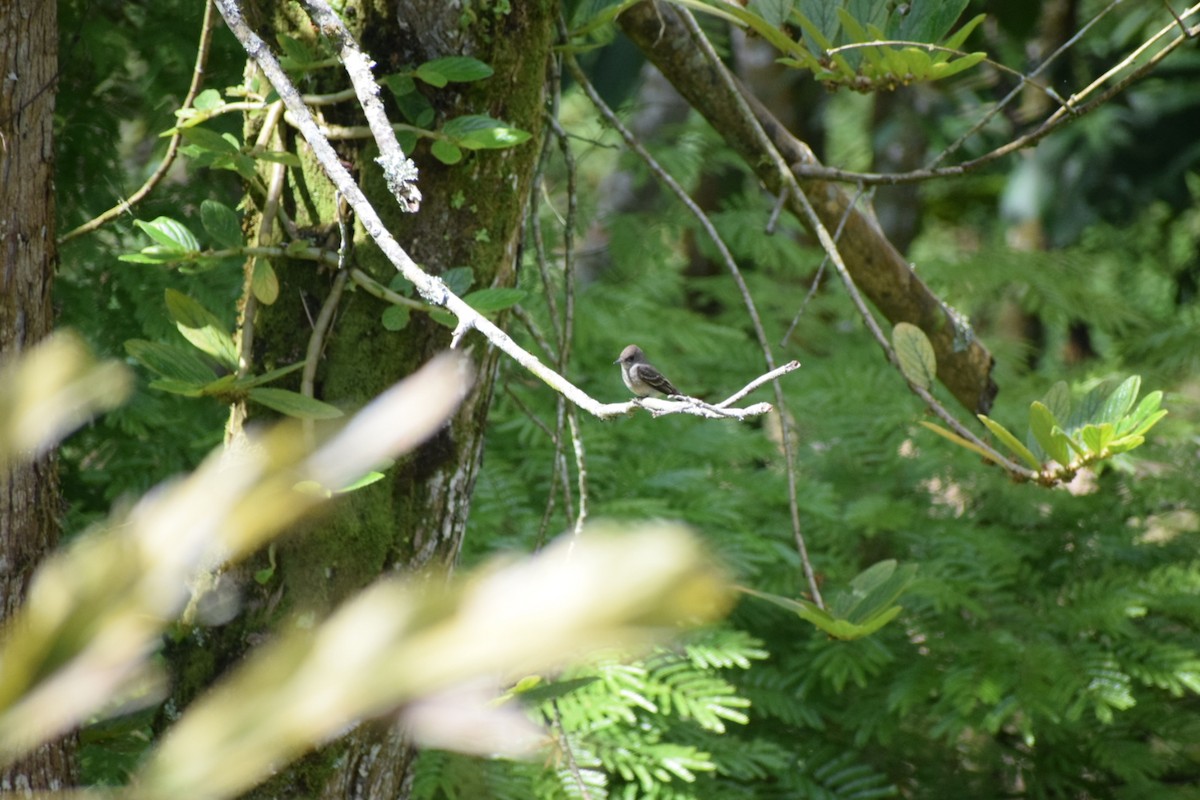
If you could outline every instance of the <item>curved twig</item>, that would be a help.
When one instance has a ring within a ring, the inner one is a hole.
[[[131,209],[153,191],[165,177],[175,160],[182,140],[182,132],[177,128],[171,137],[162,161],[145,183],[128,198],[94,218],[61,236],[58,241],[59,246],[73,239],[96,230]],[[214,0],[207,0],[205,7],[196,59],[189,88],[181,105],[185,109],[191,106],[199,92],[204,80],[204,73],[210,48],[213,28],[215,5]]]

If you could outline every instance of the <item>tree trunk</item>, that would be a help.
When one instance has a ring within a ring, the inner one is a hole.
[[[386,190],[369,140],[338,141],[335,146],[394,235],[420,265],[435,275],[465,265],[474,271],[474,288],[514,285],[524,219],[544,125],[544,96],[557,4],[548,0],[479,7],[468,12],[443,0],[397,3],[368,1],[347,4],[341,15],[376,66],[376,78],[443,56],[469,55],[490,64],[496,74],[483,81],[426,91],[442,122],[466,114],[489,115],[533,134],[530,140],[512,149],[471,151],[460,163],[448,167],[430,156],[427,140],[412,155],[420,170],[421,207],[418,213],[403,215]],[[245,646],[291,614],[326,611],[389,570],[448,569],[459,552],[478,470],[499,352],[469,337],[465,345],[476,370],[476,384],[448,426],[429,442],[387,471],[388,478],[345,497],[333,512],[277,545],[274,576],[265,586],[243,579],[244,612],[237,622],[206,635],[206,645],[173,645],[173,661],[180,666],[177,701],[185,703],[244,652]],[[348,409],[359,406],[448,346],[452,330],[416,311],[403,331],[387,331],[380,324],[386,303],[348,287],[338,306],[315,381],[315,397]],[[395,725],[365,724],[280,774],[258,790],[257,796],[392,797],[404,794],[414,752]],[[281,289],[276,303],[258,306],[253,322],[255,372],[303,360],[312,331],[311,321],[329,295],[333,276],[309,262],[275,262]],[[302,170],[291,170],[282,204],[300,229],[324,240],[337,238],[334,192],[301,138],[285,129],[285,145],[305,162]],[[263,3],[247,10],[247,19],[270,42],[280,33],[313,43],[314,25],[294,6]],[[397,272],[359,227],[350,260],[385,286]],[[303,92],[337,91],[349,84],[342,71],[322,70],[304,77]],[[327,123],[362,125],[356,105],[321,108]],[[246,138],[251,141],[262,118],[250,118]],[[251,421],[261,410],[249,407]]]
[[[53,319],[51,288],[56,259],[53,181],[53,124],[57,63],[57,4],[43,0],[10,0],[0,15],[0,205],[0,363],[12,360],[50,333]],[[59,531],[58,475],[53,453],[30,464],[18,464],[0,479],[0,626],[18,609],[38,562],[57,542]],[[60,789],[75,783],[75,737],[69,736],[46,745],[0,773],[0,792]]]

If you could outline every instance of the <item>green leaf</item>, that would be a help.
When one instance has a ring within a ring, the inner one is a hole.
[[[288,416],[304,419],[334,419],[344,415],[341,410],[331,405],[293,391],[273,388],[254,388],[249,391],[248,395],[250,399],[266,407]]]
[[[197,253],[201,249],[198,241],[188,228],[181,223],[168,217],[161,216],[149,222],[135,219],[134,224],[143,231],[153,240],[167,250],[182,254],[187,253]]]
[[[444,164],[449,165],[453,165],[458,163],[462,160],[463,154],[461,149],[453,143],[444,139],[439,139],[434,141],[431,147],[431,151],[435,158]]]
[[[1055,420],[1065,420],[1070,416],[1071,402],[1071,392],[1065,381],[1057,381],[1041,400]]]
[[[1129,412],[1140,390],[1141,382],[1140,376],[1135,375],[1128,378],[1119,385],[1105,401],[1093,421],[1099,423],[1116,423]]]
[[[215,242],[222,247],[233,248],[242,246],[243,242],[240,219],[235,211],[218,201],[207,199],[201,203],[201,220],[205,229]]]
[[[465,83],[480,80],[491,76],[494,72],[489,65],[477,59],[465,56],[449,56],[421,64],[416,69],[415,76],[426,83],[439,88],[443,87],[449,82]]]
[[[188,127],[180,131],[182,139],[198,151],[208,151],[219,154],[231,155],[240,152],[240,145],[235,141],[228,138],[228,134],[223,135],[201,127]]]
[[[279,296],[279,282],[276,274],[271,264],[263,259],[257,259],[254,264],[251,281],[251,289],[256,299],[265,305],[272,305]]]
[[[1103,423],[1099,425],[1090,424],[1083,427],[1079,433],[1079,437],[1089,452],[1094,455],[1099,456],[1103,454],[1114,438],[1114,426],[1110,423]]]
[[[384,473],[374,469],[348,484],[335,490],[336,494],[346,494],[364,488],[377,482],[386,477]],[[390,468],[391,463],[387,464]]]
[[[148,369],[161,377],[199,386],[205,385],[214,379],[215,373],[211,365],[191,350],[164,343],[134,339],[126,341],[124,347],[129,355]]]
[[[1026,463],[1031,469],[1038,470],[1042,467],[1040,460],[1022,443],[1009,431],[1001,425],[983,414],[978,414],[978,418],[1008,449]]]
[[[416,91],[416,85],[411,75],[403,73],[396,73],[381,77],[380,81],[392,91],[394,95],[398,97],[409,94]]]
[[[253,158],[262,161],[282,164],[289,167],[296,168],[302,168],[302,162],[296,154],[287,151],[269,150],[264,150],[254,154]]]
[[[771,27],[781,28],[787,20],[795,3],[795,0],[751,0],[747,6],[748,10],[763,18]]]
[[[924,332],[919,327],[902,321],[894,327],[892,336],[893,344],[901,369],[906,378],[914,384],[926,389],[930,388],[936,376],[936,358],[933,348]]]
[[[192,105],[196,110],[210,110],[218,108],[224,105],[224,101],[221,94],[218,90],[209,88],[199,93],[195,98]]]
[[[1030,417],[1030,428],[1035,439],[1049,457],[1063,466],[1068,466],[1071,462],[1068,440],[1050,411],[1043,403],[1036,401],[1031,404]]]
[[[446,270],[440,277],[447,286],[449,290],[460,297],[464,296],[475,280],[472,267],[460,266]]]
[[[488,313],[503,310],[521,302],[527,294],[522,289],[497,287],[479,290],[467,295],[462,299],[480,313]]]
[[[407,326],[411,316],[409,307],[398,305],[391,305],[382,313],[381,322],[385,330],[394,332],[402,330]]]
[[[284,55],[281,63],[284,69],[298,69],[316,60],[316,54],[304,41],[284,33],[279,33],[277,38]]]
[[[165,292],[165,301],[168,313],[179,331],[193,346],[214,358],[229,369],[236,369],[238,365],[238,354],[231,335],[215,315],[195,300],[179,291],[168,288]]]
[[[859,625],[866,624],[880,614],[890,612],[895,602],[915,577],[917,569],[915,563],[898,566],[896,560],[884,560],[873,565],[852,579],[848,590],[834,593],[829,605],[837,616]]]
[[[465,115],[447,121],[440,131],[455,143],[464,149],[498,149],[516,146],[528,140],[531,135],[527,132],[485,115]]]

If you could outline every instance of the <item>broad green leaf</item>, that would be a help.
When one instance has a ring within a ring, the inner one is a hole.
[[[264,259],[257,259],[254,264],[251,281],[251,289],[256,299],[265,305],[272,305],[279,296],[279,282],[272,265]]]
[[[434,121],[436,113],[429,101],[424,95],[419,92],[414,91],[396,96],[397,105],[403,117],[412,125],[422,128],[428,128]]]
[[[461,149],[453,143],[444,139],[439,139],[434,141],[431,147],[431,151],[435,158],[444,164],[449,165],[453,165],[458,163],[462,160],[463,154]]]
[[[958,445],[974,452],[990,462],[993,460],[993,456],[985,449],[957,434],[934,423],[928,421],[922,420],[920,424],[935,433]]]
[[[386,477],[384,473],[379,471],[371,471],[343,487],[336,489],[334,493],[341,494],[346,494],[364,488],[377,482]]]
[[[416,90],[416,86],[411,74],[396,73],[381,77],[380,81],[390,89],[394,95],[399,96],[410,94]]]
[[[296,168],[302,168],[302,162],[296,154],[287,151],[271,150],[264,150],[255,154],[252,158],[263,161],[282,164],[289,167]]]
[[[1102,455],[1114,438],[1114,432],[1112,423],[1103,423],[1099,425],[1092,424],[1086,425],[1079,431],[1079,438],[1090,453],[1097,456]]]
[[[939,2],[916,2],[908,3],[908,14],[893,14],[889,22],[887,36],[891,38],[932,43],[940,41],[948,32],[967,6],[967,0],[939,0]]]
[[[1067,466],[1072,462],[1067,438],[1062,432],[1057,422],[1046,406],[1040,402],[1036,401],[1031,404],[1030,417],[1030,428],[1036,440],[1049,457],[1063,466]]]
[[[1062,425],[1064,431],[1070,432],[1080,429],[1086,424],[1097,421],[1098,416],[1109,394],[1105,385],[1097,385],[1088,392],[1073,409],[1066,423]]]
[[[441,132],[459,146],[466,149],[495,149],[511,147],[523,143],[531,137],[529,133],[487,116],[483,115],[466,115],[449,120],[442,127]]]
[[[384,329],[393,332],[402,330],[407,326],[411,316],[409,307],[398,305],[391,305],[382,313],[381,322]]]
[[[944,46],[950,49],[957,50],[961,50],[969,37],[974,30],[985,21],[987,14],[979,14],[967,22],[962,26],[951,36],[943,42]],[[980,60],[986,56],[985,52],[973,54],[980,56]],[[954,0],[957,2],[962,2],[965,7],[965,0]]]
[[[396,132],[397,142],[400,147],[402,152],[406,154],[411,154],[415,148],[419,137],[411,131],[401,130]]]
[[[240,151],[240,146],[236,141],[229,138],[227,134],[222,134],[200,127],[188,127],[180,131],[183,140],[197,150],[229,155],[235,154]]]
[[[448,81],[462,83],[476,81],[492,76],[493,70],[489,65],[477,59],[465,56],[449,56],[420,64],[415,73],[417,78],[439,88],[445,86]],[[434,80],[428,78],[433,76]]]
[[[834,594],[829,604],[836,616],[858,625],[867,623],[878,614],[892,607],[896,600],[914,579],[917,567],[914,563],[898,567],[896,560],[885,560],[875,564],[852,579],[848,589]]]
[[[304,419],[334,419],[342,416],[343,412],[334,406],[293,391],[266,387],[250,389],[248,395],[251,400],[288,416]]]
[[[1093,422],[1100,423],[1116,423],[1128,414],[1140,390],[1141,380],[1140,376],[1135,375],[1128,378],[1119,385],[1105,401]]]
[[[931,387],[936,376],[936,358],[933,348],[924,332],[919,327],[902,321],[894,327],[892,336],[893,344],[902,371],[906,378],[914,384],[926,389]]]
[[[224,101],[221,94],[218,90],[209,88],[199,93],[195,98],[192,105],[196,110],[209,110],[218,108],[224,105]]]
[[[168,288],[165,292],[165,301],[168,313],[182,335],[194,346],[214,358],[229,369],[236,369],[238,365],[238,354],[231,335],[217,317],[202,305],[190,297],[176,290]]]
[[[231,248],[240,247],[243,243],[243,238],[240,220],[236,212],[218,201],[207,199],[201,203],[201,220],[205,229],[215,242],[222,247]]]
[[[787,20],[795,3],[795,0],[751,0],[747,6],[748,10],[763,18],[766,23],[776,28],[781,28]]]
[[[931,80],[939,80],[947,78],[973,67],[986,59],[986,53],[980,52],[975,52],[950,62],[934,63],[930,69],[929,75]]]
[[[1129,435],[1133,435],[1142,436],[1147,432],[1159,421],[1169,413],[1166,409],[1162,409],[1153,413],[1137,426]]]
[[[520,302],[526,297],[526,291],[516,288],[497,287],[479,290],[466,295],[463,299],[478,312],[485,313],[499,311],[510,307]]]
[[[978,414],[978,418],[1008,449],[1022,460],[1032,469],[1038,470],[1042,467],[1041,463],[1034,454],[1009,431],[1002,425],[983,414]]]
[[[284,69],[299,69],[316,60],[316,53],[304,41],[284,33],[277,34],[277,39],[284,54],[281,63]]]
[[[1058,381],[1048,391],[1041,401],[1046,407],[1056,421],[1061,420],[1067,420],[1070,414],[1071,404],[1071,393],[1067,384],[1063,381]]]
[[[188,228],[181,223],[168,217],[161,216],[149,222],[135,219],[134,224],[160,245],[168,250],[184,253],[195,253],[200,251],[200,245],[198,241]]]
[[[129,355],[148,369],[163,378],[170,379],[200,387],[212,381],[215,376],[214,368],[192,350],[164,343],[133,339],[125,342],[125,350]]]
[[[460,297],[464,296],[474,282],[475,279],[472,267],[461,266],[451,268],[442,273],[440,277],[450,290],[452,292]]]
[[[1117,426],[1118,436],[1135,431],[1141,424],[1158,410],[1163,396],[1162,392],[1157,390],[1145,396],[1131,414],[1118,421]]]

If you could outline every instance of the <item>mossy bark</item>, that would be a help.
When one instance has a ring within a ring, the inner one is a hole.
[[[557,5],[551,2],[449,4],[442,0],[398,3],[363,0],[348,3],[341,15],[377,65],[376,76],[446,55],[469,55],[491,64],[496,74],[484,81],[427,92],[441,121],[465,114],[486,114],[532,133],[530,141],[509,150],[475,151],[454,167],[438,163],[423,143],[412,155],[420,170],[421,209],[405,216],[385,190],[372,143],[338,142],[336,146],[398,241],[427,271],[437,274],[461,265],[473,268],[476,287],[514,285],[524,217],[544,122],[545,86]],[[265,633],[297,614],[325,612],[387,571],[448,568],[457,555],[464,535],[499,357],[483,340],[465,343],[476,370],[476,383],[448,427],[389,470],[387,479],[346,497],[327,514],[279,542],[274,575],[265,586],[243,579],[244,612],[236,622],[206,636],[205,647],[219,655],[181,680],[178,700],[183,705]],[[385,302],[349,288],[342,297],[316,377],[315,396],[348,409],[356,408],[449,346],[451,330],[418,312],[401,332],[389,332],[380,325]],[[280,774],[258,792],[262,796],[391,797],[404,793],[412,749],[394,727],[367,724]],[[275,304],[259,307],[254,322],[254,370],[302,361],[312,332],[311,321],[328,295],[334,275],[308,262],[276,262],[281,291]],[[319,241],[336,236],[334,193],[301,139],[288,130],[288,145],[306,165],[290,174],[284,205],[298,226]],[[247,17],[268,42],[280,33],[312,41],[314,27],[294,3],[247,8]],[[356,228],[352,263],[386,285],[396,272],[360,228]],[[334,91],[349,85],[343,73],[324,69],[305,78],[304,92]],[[328,123],[361,124],[360,111],[348,104],[322,109]],[[195,645],[185,641],[172,649],[183,660]],[[261,411],[250,407],[247,415],[252,421]],[[266,565],[265,558],[243,572]]]

